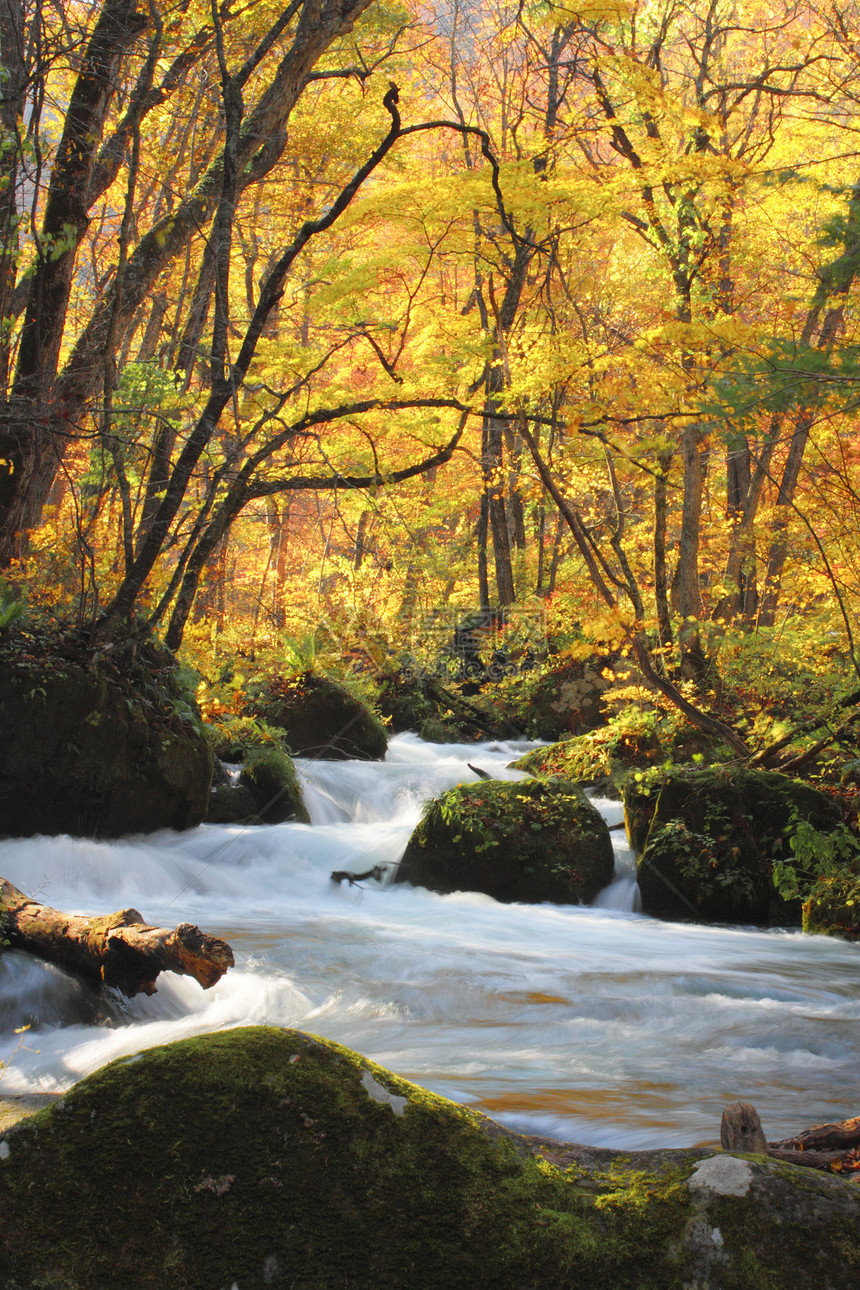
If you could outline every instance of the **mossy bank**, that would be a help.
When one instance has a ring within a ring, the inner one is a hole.
[[[169,1290],[364,1287],[451,1290],[462,1288],[695,1287],[699,1290],[855,1286],[860,1262],[860,1187],[838,1178],[700,1150],[619,1154],[518,1137],[475,1113],[418,1088],[338,1045],[286,1030],[250,1028],[189,1040],[122,1059],[82,1082],[60,1102],[10,1130],[0,1140],[0,1254],[4,1290]]]

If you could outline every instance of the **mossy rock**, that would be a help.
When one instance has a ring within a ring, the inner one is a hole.
[[[219,784],[211,790],[207,821],[212,823],[276,824],[287,821],[310,823],[293,762],[287,754],[276,747],[264,745],[247,749],[244,764],[237,783]]]
[[[339,760],[348,759],[381,760],[387,749],[387,736],[380,722],[367,705],[330,678],[309,670],[293,677],[270,679],[246,699],[246,713],[284,730],[291,755]]]
[[[258,807],[257,814],[261,823],[272,824],[289,820],[310,823],[310,817],[305,806],[292,760],[288,755],[275,749],[257,749],[250,754],[240,775],[239,786],[250,790],[257,799]]]
[[[662,750],[659,740],[651,730],[633,730],[607,725],[596,730],[532,750],[512,764],[514,768],[536,775],[559,775],[577,782],[614,784],[616,779],[634,767],[650,767],[662,761]]]
[[[260,822],[257,817],[259,803],[256,795],[248,786],[236,784],[218,784],[210,793],[206,823],[221,824],[252,824]]]
[[[110,837],[165,828],[182,829],[195,826],[206,816],[214,757],[187,696],[182,695],[172,677],[176,662],[161,647],[141,650],[130,664],[80,644],[20,636],[4,641],[0,656],[0,728],[4,733],[0,758],[0,836],[28,836],[36,833]]]
[[[624,785],[625,812],[632,845],[641,853],[637,874],[645,912],[661,918],[766,924],[799,923],[800,903],[783,900],[773,883],[773,860],[788,858],[788,838],[794,818],[804,819],[825,833],[839,823],[839,809],[824,793],[780,774],[737,767],[715,767],[698,770],[669,770]]]
[[[575,784],[554,777],[516,782],[488,781],[457,786],[430,803],[409,841],[395,879],[443,893],[465,890],[483,892],[501,901],[572,903],[590,900],[612,880],[614,861],[609,831],[603,819]]]
[[[840,875],[820,879],[815,883],[810,896],[804,903],[802,909],[802,924],[804,933],[830,935],[853,941],[860,940],[860,875],[856,872],[847,872]]]
[[[377,705],[382,717],[388,721],[391,730],[395,733],[407,731],[418,731],[425,720],[438,718],[439,706],[431,687],[421,676],[410,675],[407,671],[390,671],[381,672],[377,677]]]
[[[427,719],[421,723],[418,732],[421,738],[427,742],[443,744],[475,742],[478,737],[473,729],[466,729],[455,720],[435,717]]]
[[[529,737],[541,739],[558,739],[569,733],[582,733],[605,724],[604,695],[611,682],[602,674],[612,661],[607,657],[596,657],[591,659],[568,662],[545,674],[533,688],[526,715],[526,730]]]
[[[860,1189],[846,1180],[754,1157],[725,1156],[700,1149],[623,1154],[516,1136],[479,1114],[423,1090],[336,1044],[292,1031],[255,1027],[190,1039],[119,1060],[83,1081],[60,1101],[11,1128],[0,1139],[0,1252],[4,1290],[216,1290],[236,1285],[243,1290],[383,1287],[387,1290],[560,1290],[603,1285],[619,1290],[750,1290],[803,1290],[810,1285],[854,1290],[860,1258]]]

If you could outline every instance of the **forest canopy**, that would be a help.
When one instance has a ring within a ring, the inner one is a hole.
[[[235,637],[251,652],[302,640],[326,621],[347,649],[373,635],[383,651],[402,643],[403,622],[447,608],[545,611],[552,629],[585,634],[590,647],[631,650],[645,678],[672,697],[702,682],[725,640],[804,630],[858,668],[854,639],[858,601],[857,274],[860,252],[858,5],[712,0],[555,4],[325,0],[210,2],[0,0],[0,303],[0,553],[7,606],[23,599],[101,639],[142,624],[179,643]]]

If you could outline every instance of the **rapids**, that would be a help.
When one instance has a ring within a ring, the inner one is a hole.
[[[355,888],[330,882],[331,870],[394,869],[425,799],[472,775],[466,762],[514,779],[505,766],[529,744],[428,745],[411,734],[392,739],[386,762],[298,762],[312,825],[215,826],[104,843],[61,837],[0,842],[0,875],[54,907],[96,915],[133,904],[151,924],[191,921],[231,942],[238,966],[208,993],[187,979],[164,974],[153,998],[109,999],[100,1007],[66,975],[15,952],[0,957],[0,1060],[11,1059],[0,1086],[5,1093],[61,1090],[109,1060],[145,1047],[213,1029],[248,1024],[288,1025],[336,1039],[410,1079],[525,1131],[595,1144],[630,1148],[715,1142],[723,1105],[740,1098],[754,1103],[772,1140],[817,1122],[857,1115],[857,1073],[860,1068],[860,957],[857,945],[790,932],[661,923],[632,912],[636,892],[632,853],[616,832],[616,880],[591,908],[503,905],[477,893],[446,895],[370,881]],[[618,803],[597,802],[611,824],[620,817]],[[13,1029],[30,1023],[21,1048]]]

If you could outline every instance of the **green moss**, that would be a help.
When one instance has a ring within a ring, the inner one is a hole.
[[[489,781],[458,786],[427,805],[422,820],[411,837],[398,872],[398,879],[441,892],[463,890],[484,892],[504,901],[568,903],[591,899],[611,880],[613,871],[613,854],[607,826],[577,785],[561,779],[549,778],[517,782]]]
[[[271,678],[259,685],[249,688],[246,714],[284,730],[290,751],[293,755],[340,759],[355,758],[374,760],[384,757],[387,747],[387,735],[379,720],[367,705],[329,677],[307,670],[296,676]]]
[[[773,884],[773,863],[786,855],[792,821],[803,818],[823,830],[835,827],[839,813],[833,802],[817,790],[779,774],[736,767],[713,767],[701,770],[662,769],[650,775],[640,774],[624,784],[625,808],[632,844],[642,852],[638,875],[644,910],[658,917],[761,923],[800,921],[800,903],[785,901]]]
[[[310,822],[292,760],[283,752],[274,748],[254,749],[249,755],[240,777],[240,787],[247,787],[251,789],[258,801],[257,817],[264,823],[276,823],[286,820],[297,820],[304,823]]]
[[[84,1081],[51,1110],[40,1112],[6,1133],[0,1159],[0,1253],[4,1290],[41,1286],[55,1290],[216,1290],[236,1284],[242,1290],[385,1286],[386,1290],[568,1289],[601,1285],[638,1290],[689,1286],[824,1285],[840,1290],[856,1284],[860,1195],[850,1183],[821,1176],[794,1182],[804,1171],[758,1163],[749,1196],[723,1198],[691,1193],[686,1182],[701,1152],[679,1151],[623,1156],[519,1138],[478,1114],[425,1091],[335,1044],[291,1031],[252,1027],[188,1040],[120,1060]],[[722,1244],[717,1265],[704,1262],[694,1234],[720,1227]]]
[[[860,876],[855,869],[833,877],[821,878],[815,883],[811,893],[803,905],[803,931],[809,933],[838,936],[851,940],[860,940]]]
[[[662,760],[662,750],[658,739],[651,729],[632,729],[619,724],[611,724],[585,734],[573,737],[542,748],[536,748],[512,764],[515,768],[537,775],[560,775],[575,781],[591,783],[613,780],[635,766],[652,766]]]
[[[468,742],[474,739],[474,734],[466,730],[453,719],[437,716],[427,718],[421,722],[418,731],[421,738],[427,742],[444,744]]]
[[[78,638],[11,632],[0,647],[0,726],[5,734],[0,759],[0,834],[11,836],[61,832],[109,837],[131,832],[196,826],[205,816],[214,760],[193,707],[177,680],[175,659],[154,641],[100,653]]]

